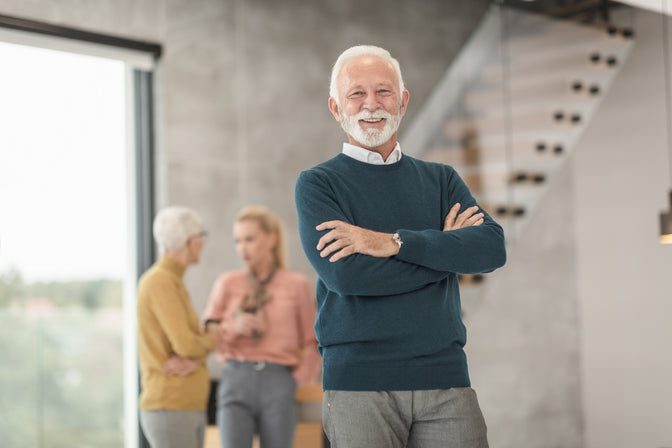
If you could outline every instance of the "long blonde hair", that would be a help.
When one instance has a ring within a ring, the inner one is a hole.
[[[254,220],[259,223],[262,230],[266,233],[275,234],[277,242],[273,250],[274,260],[278,268],[285,269],[287,266],[287,257],[285,247],[285,232],[283,224],[280,218],[263,205],[250,205],[240,210],[237,215],[235,221],[238,222],[249,220]]]

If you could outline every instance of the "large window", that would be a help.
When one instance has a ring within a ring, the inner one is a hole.
[[[121,59],[86,55],[6,42],[0,33],[0,249],[0,354],[3,366],[0,370],[0,447],[36,447],[53,448],[137,446],[137,371],[134,323],[135,286],[138,274],[148,262],[138,248],[152,247],[143,233],[147,228],[145,216],[151,216],[151,188],[139,181],[152,181],[139,173],[148,166],[148,123],[147,72],[140,72]]]

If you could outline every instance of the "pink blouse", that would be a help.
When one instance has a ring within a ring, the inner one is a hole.
[[[246,276],[246,271],[240,270],[223,273],[214,283],[209,302],[203,319],[220,319],[225,343],[217,349],[218,358],[223,361],[230,359],[242,361],[265,361],[290,366],[298,384],[303,385],[315,382],[321,366],[321,358],[317,350],[317,343],[314,330],[316,314],[315,296],[308,279],[302,274],[282,269],[278,269],[265,287],[271,296],[264,305],[265,321],[265,335],[259,340],[239,335],[233,329],[235,315],[245,295],[253,289]]]

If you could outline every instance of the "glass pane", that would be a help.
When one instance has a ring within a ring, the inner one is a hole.
[[[0,204],[0,360],[0,435],[3,447],[119,447],[124,445],[123,342],[122,309],[124,286],[128,260],[125,88],[125,68],[122,62],[29,47],[0,43]]]

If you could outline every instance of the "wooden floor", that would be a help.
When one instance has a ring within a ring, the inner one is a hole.
[[[295,429],[295,435],[293,448],[323,448],[323,436],[322,425],[319,423],[300,422]],[[206,435],[204,448],[220,448],[220,444],[218,428],[213,425],[209,425],[206,430]],[[253,448],[258,448],[260,443],[256,435],[253,442]]]

